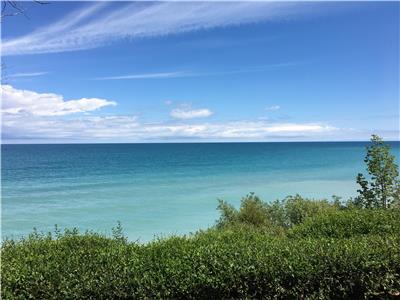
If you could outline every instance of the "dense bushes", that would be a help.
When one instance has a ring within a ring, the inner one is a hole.
[[[260,227],[244,222],[212,229],[187,237],[172,237],[142,245],[126,242],[117,229],[113,239],[90,233],[81,235],[73,230],[54,238],[35,234],[22,241],[5,241],[2,246],[2,299],[202,299],[255,298],[262,299],[332,299],[389,298],[400,291],[400,247],[399,212],[387,210],[330,210],[306,217],[304,222],[278,234],[266,230],[265,222],[260,219]],[[260,200],[248,201],[247,210],[252,211],[252,205],[264,205]]]
[[[357,235],[368,235],[372,234],[377,235],[395,234],[400,235],[400,210],[395,209],[391,210],[385,210],[381,209],[373,210],[347,209],[349,210],[333,211],[318,215],[308,219],[302,224],[296,226],[289,231],[289,236],[305,237],[320,238],[318,237],[339,238],[348,238]]]
[[[265,202],[252,193],[242,198],[240,207],[238,210],[224,201],[220,200],[218,208],[221,212],[221,216],[217,223],[217,228],[222,228],[241,224],[252,225],[259,228],[265,228],[272,229],[281,228],[285,229],[301,223],[308,218],[327,212],[339,210],[341,207],[337,197],[334,197],[335,201],[330,202],[326,200],[316,200],[303,198],[299,195],[286,197],[284,200],[277,200],[271,203]]]

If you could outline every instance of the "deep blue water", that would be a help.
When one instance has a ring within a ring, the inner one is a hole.
[[[295,193],[314,198],[328,198],[334,194],[345,197],[356,196],[355,178],[358,172],[364,172],[365,142],[320,142],[314,143],[208,143],[186,144],[80,144],[58,145],[2,145],[2,237],[23,235],[32,231],[33,226],[42,231],[53,230],[55,223],[62,227],[77,227],[83,230],[91,229],[108,234],[117,221],[121,221],[127,236],[132,240],[147,241],[155,235],[179,234],[191,232],[214,224],[218,216],[216,209],[218,197],[237,205],[240,198],[250,192],[254,192],[268,202]],[[392,152],[399,158],[400,143],[392,142]]]

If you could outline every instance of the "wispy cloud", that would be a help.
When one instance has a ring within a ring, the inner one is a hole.
[[[151,73],[133,74],[123,75],[109,76],[90,78],[92,80],[124,80],[147,79],[161,79],[189,77],[204,77],[208,76],[231,75],[248,73],[261,72],[278,68],[283,68],[296,66],[301,65],[309,63],[305,61],[299,61],[297,62],[293,62],[279,63],[264,65],[253,67],[249,67],[240,69],[236,69],[221,71],[198,72],[188,71],[159,72]]]
[[[7,77],[12,78],[29,77],[33,77],[45,75],[49,73],[50,72],[32,72],[30,73],[18,73],[12,74]]]
[[[310,9],[304,9],[304,5],[292,2],[227,2],[223,3],[209,2],[161,2],[109,3],[101,2],[96,4],[86,5],[83,9],[72,12],[59,21],[20,37],[3,40],[2,45],[2,55],[11,55],[48,53],[88,49],[98,47],[120,39],[162,36],[219,27],[245,24],[286,18],[305,13],[309,13]]]
[[[154,73],[136,74],[126,75],[116,76],[102,77],[92,78],[95,80],[113,80],[134,79],[152,79],[169,78],[173,78],[185,76],[185,73],[181,72],[162,72],[158,73]]]

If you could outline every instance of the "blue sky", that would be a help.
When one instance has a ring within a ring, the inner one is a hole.
[[[25,2],[26,15],[4,18],[2,26],[2,59],[5,66],[2,71],[2,134],[4,143],[113,142],[259,141],[367,140],[372,133],[377,133],[390,140],[399,140],[399,2],[232,2],[228,3],[196,2],[175,3],[171,2],[57,2],[41,5]]]

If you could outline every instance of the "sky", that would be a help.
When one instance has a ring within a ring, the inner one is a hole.
[[[2,143],[80,143],[143,142],[320,141],[368,140],[371,134],[379,134],[387,140],[399,140],[399,28],[400,2],[201,2],[53,2],[43,5],[23,1],[24,15],[5,17],[2,21],[2,109]]]

